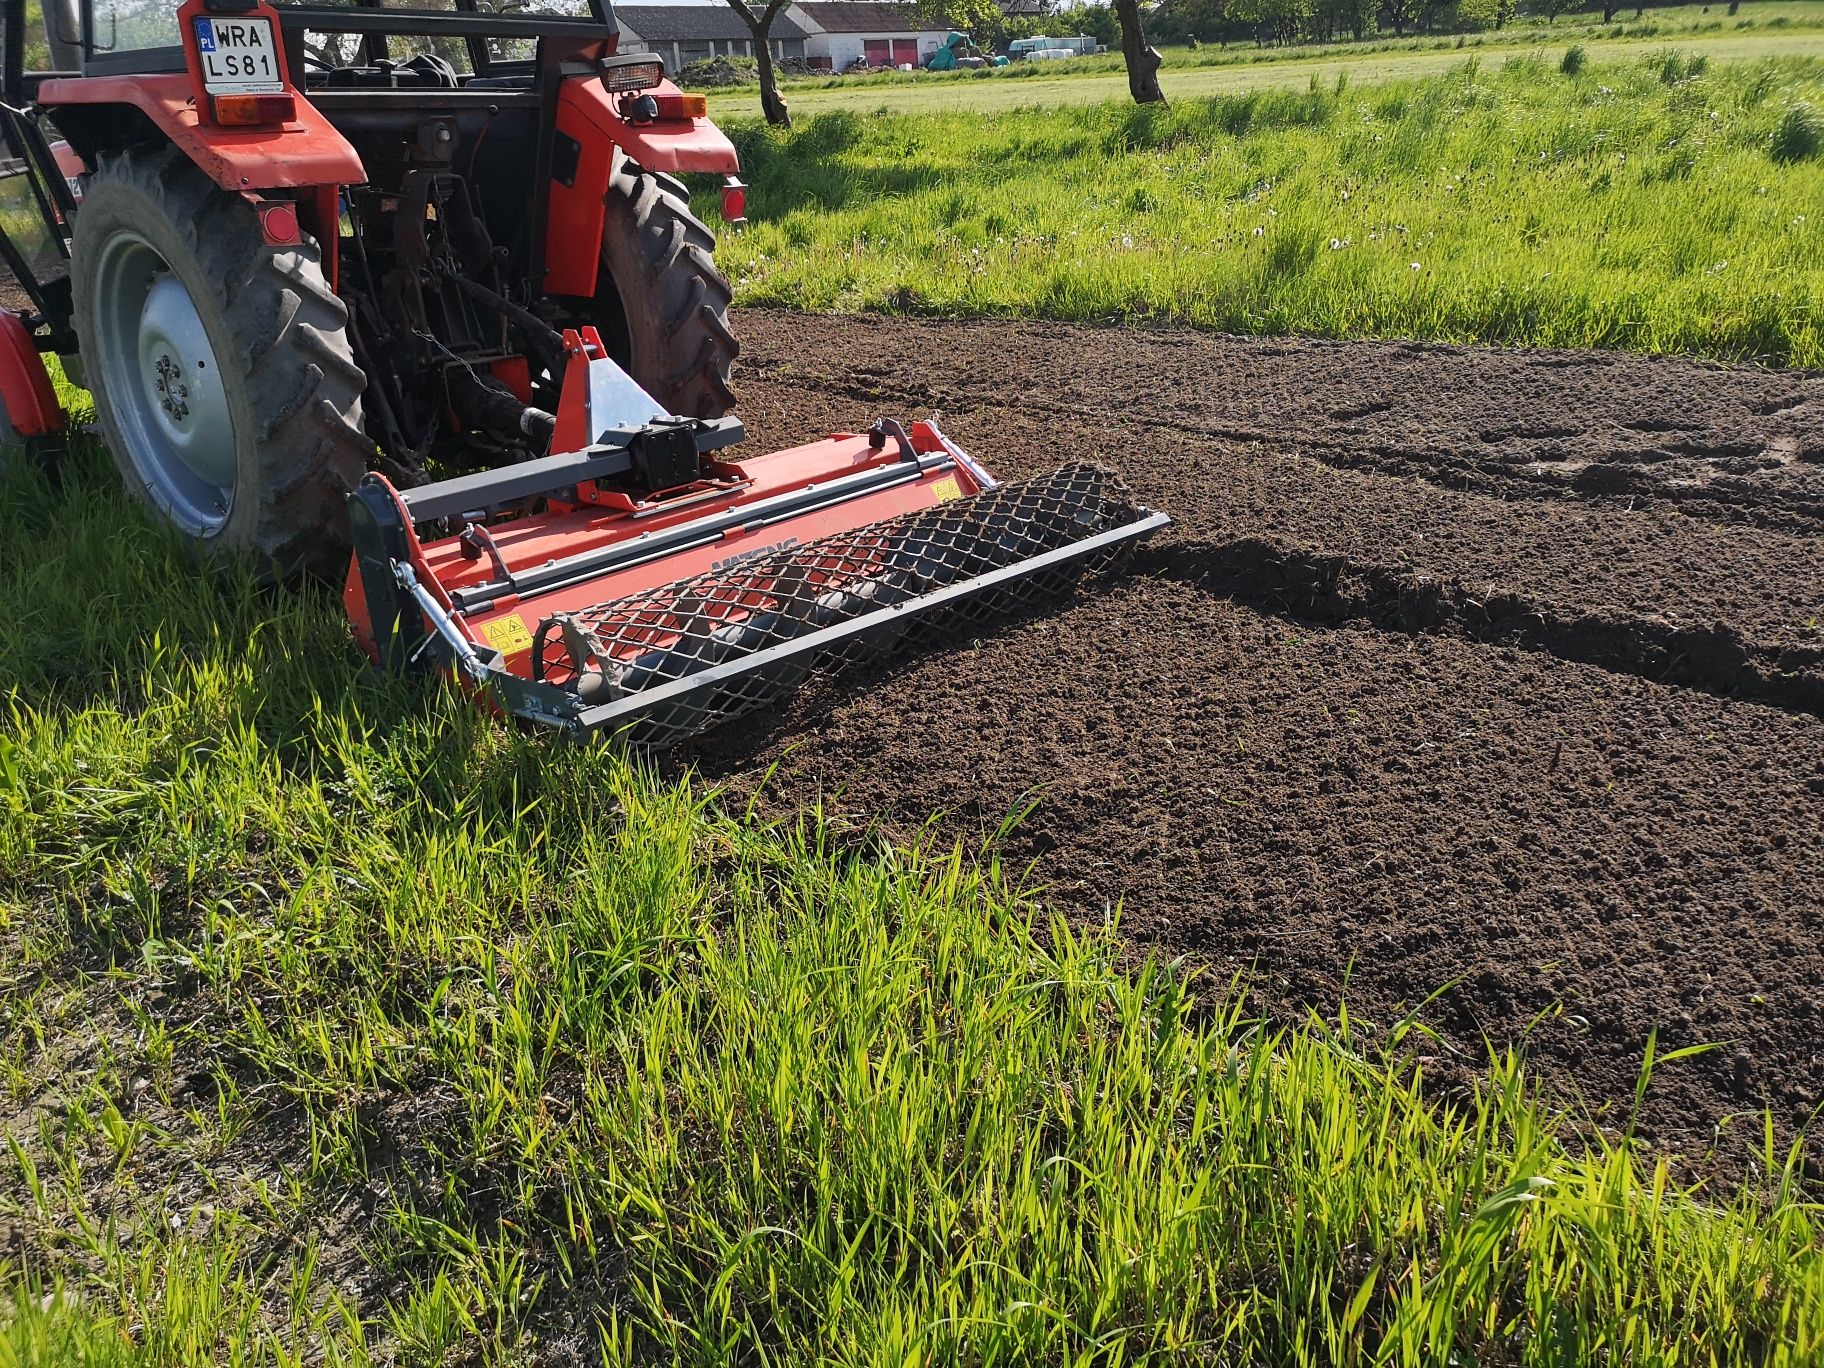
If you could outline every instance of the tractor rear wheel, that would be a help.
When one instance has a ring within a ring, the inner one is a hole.
[[[314,241],[279,248],[266,245],[253,207],[218,188],[174,148],[104,157],[85,187],[72,241],[74,319],[101,427],[128,489],[186,536],[201,559],[250,553],[264,575],[341,574],[348,561],[346,495],[360,477],[374,445],[363,435],[360,398],[366,378],[350,357],[345,307],[327,285]]]
[[[732,411],[735,401],[728,377],[739,348],[726,319],[733,291],[713,262],[714,233],[690,211],[687,189],[672,176],[645,172],[623,159],[610,178],[601,252],[602,271],[596,297],[583,320],[597,327],[610,351],[636,381],[673,414],[714,419]]]

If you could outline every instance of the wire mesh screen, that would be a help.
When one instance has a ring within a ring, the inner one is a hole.
[[[772,551],[745,563],[544,620],[535,633],[534,676],[572,689],[590,706],[607,704],[615,726],[643,745],[665,746],[774,701],[803,683],[813,671],[829,671],[889,654],[924,636],[1003,615],[1022,603],[1064,591],[1097,557],[1052,556],[1023,575],[1016,568],[1142,520],[1119,476],[1093,465],[1075,464],[1049,474],[798,546]],[[1104,561],[1131,542],[1122,541],[1098,558]]]

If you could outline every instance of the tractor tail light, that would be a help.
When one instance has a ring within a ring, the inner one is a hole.
[[[722,190],[721,215],[724,221],[732,225],[738,225],[746,223],[745,210],[746,187],[736,176],[728,175],[724,180]]]
[[[607,92],[617,94],[649,89],[659,84],[663,78],[663,66],[661,61],[655,59],[650,61],[617,63],[606,66],[602,73],[602,80]]]
[[[296,100],[291,94],[263,95],[229,95],[212,97],[212,106],[215,122],[223,126],[253,126],[279,124],[296,119]]]
[[[660,120],[676,120],[707,117],[707,96],[700,94],[669,93],[656,95]]]

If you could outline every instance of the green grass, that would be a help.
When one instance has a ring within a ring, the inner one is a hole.
[[[1169,100],[1202,99],[1261,90],[1304,88],[1314,79],[1326,85],[1341,77],[1358,86],[1435,76],[1470,54],[1494,65],[1531,55],[1556,65],[1569,45],[1582,44],[1600,60],[1618,60],[1670,43],[1704,53],[1716,62],[1824,56],[1824,2],[1749,7],[1732,19],[1721,5],[1706,13],[1700,5],[1650,11],[1638,21],[1629,9],[1605,27],[1599,13],[1562,17],[1556,26],[1534,19],[1487,32],[1399,37],[1384,33],[1356,42],[1275,46],[1165,47],[1162,79]],[[1001,68],[945,73],[876,72],[858,75],[787,77],[781,82],[795,116],[841,109],[922,113],[1003,110],[1127,99],[1124,65],[1118,52],[1054,63],[1017,63]],[[751,88],[709,92],[713,116],[725,120],[752,116],[758,100]]]
[[[1816,303],[1824,286],[1824,170],[1801,108],[1824,108],[1824,65],[1805,59],[1720,67],[1693,53],[1665,49],[1621,64],[1589,64],[1575,77],[1534,55],[1494,69],[1469,61],[1428,80],[1361,89],[1342,83],[1145,108],[1122,104],[945,116],[820,114],[783,133],[751,122],[733,125],[750,181],[751,230],[726,236],[720,254],[743,303],[1092,319],[1168,319],[1239,332],[1609,347],[1824,365]]]
[[[1265,1031],[1234,996],[1158,959],[1124,973],[1112,929],[1052,922],[995,861],[833,829],[815,812],[773,825],[601,748],[558,748],[482,715],[439,686],[381,681],[364,670],[329,595],[272,598],[244,581],[200,583],[171,542],[126,510],[96,452],[80,451],[60,492],[18,465],[0,483],[0,656],[0,1101],[0,1365],[533,1361],[570,1352],[617,1362],[1539,1364],[1810,1364],[1824,1353],[1824,1219],[1769,1136],[1759,1173],[1735,1190],[1684,1190],[1623,1139],[1577,1158],[1506,1058],[1472,1099],[1428,1096],[1411,1025],[1341,1021]]]
[[[1687,1189],[1623,1135],[1584,1153],[1503,1057],[1474,1097],[1443,1101],[1425,1086],[1418,1025],[1340,1020],[1267,1030],[1235,992],[1161,960],[1124,970],[1114,927],[1065,927],[988,851],[898,847],[809,813],[779,824],[601,748],[555,748],[482,715],[442,688],[369,675],[330,596],[272,597],[245,580],[202,583],[172,543],[123,506],[101,455],[81,442],[59,490],[14,460],[0,493],[0,1081],[0,1364],[148,1365],[668,1359],[759,1362],[1795,1364],[1824,1359],[1824,1215],[1770,1136],[1741,1186]],[[785,136],[744,126],[757,227],[724,243],[747,300],[1088,317],[1173,317],[1244,329],[1576,342],[1817,361],[1820,68],[1802,61],[1734,71],[1662,57],[1567,78],[1546,62],[1382,88],[949,119],[820,117]]]

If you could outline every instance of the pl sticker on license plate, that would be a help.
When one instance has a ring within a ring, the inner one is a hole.
[[[193,21],[198,56],[206,93],[213,95],[250,94],[280,94],[284,92],[271,20],[261,17],[231,19],[196,16]]]

